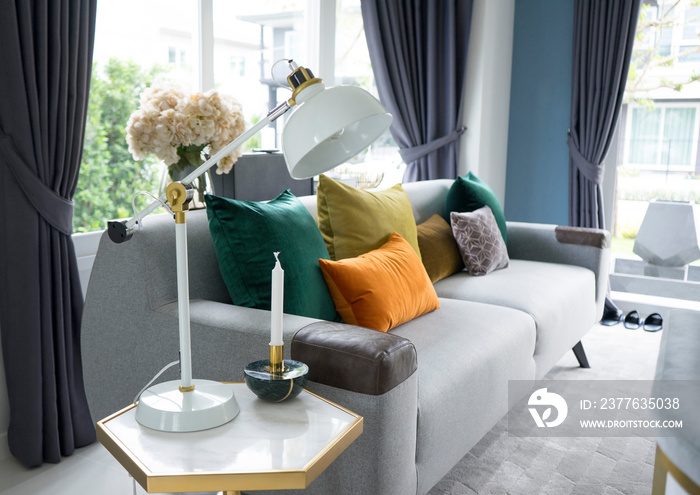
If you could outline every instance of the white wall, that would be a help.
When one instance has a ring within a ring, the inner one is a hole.
[[[470,171],[489,184],[503,205],[505,200],[505,187],[511,76],[513,32],[515,0],[475,0],[473,8],[465,89],[464,125],[468,128],[462,138],[460,160],[458,170],[459,175],[463,175]]]

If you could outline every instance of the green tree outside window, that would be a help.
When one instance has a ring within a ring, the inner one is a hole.
[[[162,169],[157,159],[151,157],[136,163],[128,150],[126,139],[126,124],[131,113],[138,108],[139,95],[159,75],[166,71],[162,67],[156,66],[146,69],[131,61],[125,61],[112,58],[103,67],[93,66],[83,153],[78,183],[74,200],[75,207],[73,224],[75,233],[105,229],[107,220],[132,216],[131,201],[133,194],[142,189],[156,194]],[[140,210],[151,200],[146,196],[138,196],[137,206]]]

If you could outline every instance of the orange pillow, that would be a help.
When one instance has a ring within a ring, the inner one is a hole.
[[[387,242],[379,248],[354,258],[349,258],[337,261],[319,259],[320,267],[337,310],[345,323],[386,331],[421,315],[439,308],[437,295],[420,259],[411,245],[397,233],[393,233]]]

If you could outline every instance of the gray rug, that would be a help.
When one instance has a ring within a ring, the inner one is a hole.
[[[507,494],[557,494],[647,495],[651,493],[655,447],[654,439],[629,437],[609,438],[520,438],[508,435],[505,417],[430,491],[428,495]],[[595,326],[582,340],[592,369],[581,369],[572,353],[567,353],[547,375],[545,379],[574,380],[594,379],[605,380],[653,380],[661,333],[649,333],[640,329],[635,331],[625,329],[622,324],[612,327]]]

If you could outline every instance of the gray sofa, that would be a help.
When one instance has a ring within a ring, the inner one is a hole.
[[[607,281],[609,257],[609,235],[606,231],[508,222],[509,267],[478,278],[461,272],[435,283],[441,308],[397,327],[388,333],[290,315],[284,315],[285,357],[301,360],[310,366],[308,389],[364,416],[364,434],[303,492],[319,494],[426,494],[508,411],[508,380],[540,379],[572,347],[581,352],[580,339],[601,317]],[[178,357],[174,227],[171,216],[151,215],[129,243],[115,244],[103,235],[87,292],[82,331],[82,346],[86,391],[95,421],[129,404],[135,395],[162,366]],[[270,312],[232,305],[219,272],[204,210],[188,213],[193,372],[196,378],[242,382],[244,365],[267,356]],[[434,214],[443,214],[451,179],[405,184],[418,224]],[[316,217],[315,196],[299,198]],[[162,378],[177,379],[176,370]]]

